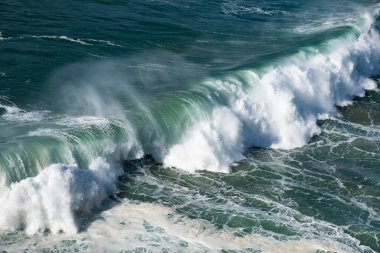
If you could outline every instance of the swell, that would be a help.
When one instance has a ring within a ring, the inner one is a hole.
[[[2,116],[5,132],[13,133],[8,122],[19,122],[22,126],[20,132],[0,145],[0,179],[1,184],[0,206],[6,207],[0,210],[0,228],[5,229],[25,228],[30,234],[47,228],[56,234],[60,231],[73,232],[77,231],[76,216],[88,212],[116,190],[115,186],[117,179],[122,173],[120,161],[140,158],[145,154],[151,154],[166,167],[176,167],[191,172],[198,170],[207,170],[227,173],[233,163],[244,158],[243,154],[246,149],[253,146],[270,148],[289,149],[307,144],[311,137],[320,132],[316,121],[336,114],[336,106],[348,105],[353,97],[364,95],[365,89],[376,89],[375,83],[369,78],[379,72],[380,40],[371,17],[366,15],[344,36],[324,42],[317,46],[301,48],[298,53],[281,59],[270,65],[259,68],[238,70],[230,72],[219,78],[210,78],[185,90],[179,90],[147,102],[139,101],[134,89],[118,90],[119,86],[106,87],[108,91],[114,89],[118,92],[128,92],[130,99],[134,97],[133,110],[129,111],[118,102],[120,98],[110,97],[89,86],[85,86],[86,96],[77,95],[81,103],[79,108],[85,108],[98,116],[50,117],[42,114],[37,121],[33,121],[34,116],[13,106],[2,105]]]

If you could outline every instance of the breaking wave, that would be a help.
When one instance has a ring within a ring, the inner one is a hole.
[[[90,80],[92,86],[82,84],[84,93],[67,90],[71,103],[89,116],[64,116],[60,118],[44,118],[43,113],[29,112],[10,106],[0,105],[1,122],[27,121],[24,134],[16,136],[7,143],[0,143],[0,180],[1,184],[0,206],[6,207],[0,210],[0,228],[5,229],[24,228],[29,234],[48,229],[54,233],[61,232],[76,232],[78,228],[76,217],[89,212],[115,191],[117,178],[123,173],[121,161],[141,158],[146,154],[152,154],[155,159],[167,167],[175,167],[191,172],[198,170],[208,170],[218,172],[228,172],[231,165],[244,158],[244,150],[253,146],[281,149],[289,149],[303,146],[320,131],[316,121],[336,115],[336,106],[350,105],[353,96],[363,96],[365,91],[377,87],[370,77],[379,72],[380,38],[374,27],[374,20],[368,15],[359,21],[357,26],[350,27],[344,35],[317,45],[300,49],[298,53],[278,60],[274,64],[256,68],[248,68],[232,71],[222,76],[205,79],[195,86],[191,86],[168,95],[164,92],[154,100],[139,97],[137,89],[129,87],[124,89],[122,85],[125,76],[114,67],[119,64],[109,63],[102,73]],[[123,102],[126,96],[132,102],[133,112]],[[112,81],[106,79],[112,75]]]

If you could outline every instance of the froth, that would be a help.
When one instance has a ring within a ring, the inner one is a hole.
[[[353,250],[338,242],[327,240],[309,240],[305,239],[284,241],[280,241],[273,238],[256,235],[248,235],[243,237],[235,236],[233,229],[217,229],[208,222],[190,219],[176,215],[174,210],[160,205],[150,204],[138,204],[124,203],[101,213],[102,219],[98,219],[89,226],[86,231],[77,235],[76,240],[72,240],[70,244],[61,243],[72,239],[66,235],[55,236],[51,235],[41,238],[37,235],[27,240],[29,246],[34,250],[52,248],[64,251],[79,250],[85,252],[117,252],[125,250],[133,250],[145,252],[157,252],[169,249],[174,252],[218,252],[222,250],[254,251],[280,253],[287,252],[315,252],[319,250],[338,252],[353,252]],[[7,245],[3,249],[16,251],[22,248],[20,241],[17,245]]]
[[[1,115],[0,114],[0,118],[3,118],[4,120],[11,121],[39,121],[43,119],[44,115],[48,113],[47,111],[33,111],[29,112],[21,109],[13,105],[9,106],[0,104],[0,108],[4,109],[5,113]]]
[[[0,225],[1,229],[14,229],[25,228],[25,231],[30,234],[47,229],[53,233],[57,233],[61,231],[68,233],[75,233],[78,229],[76,224],[75,215],[86,215],[92,209],[98,205],[110,194],[115,190],[115,182],[118,176],[122,175],[122,169],[118,166],[106,161],[104,158],[96,158],[90,165],[88,170],[83,170],[74,165],[54,164],[44,169],[38,176],[25,179],[17,183],[11,185],[11,187],[0,196]]]
[[[243,158],[242,154],[243,150],[242,127],[241,123],[234,113],[229,109],[225,107],[217,107],[214,110],[210,121],[203,122],[189,132],[184,138],[183,142],[175,145],[170,149],[169,153],[164,160],[165,165],[169,166],[173,166],[186,169],[192,172],[198,169],[217,171],[228,172],[230,164]]]

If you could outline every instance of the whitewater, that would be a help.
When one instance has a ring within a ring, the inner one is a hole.
[[[253,147],[260,152],[274,152],[263,166],[275,166],[291,171],[293,167],[282,160],[303,149],[327,144],[313,143],[314,138],[325,138],[323,133],[334,132],[338,127],[321,126],[321,121],[341,125],[342,110],[354,110],[357,97],[365,98],[369,91],[378,94],[378,84],[374,78],[380,71],[380,38],[377,21],[378,9],[376,5],[366,10],[328,38],[300,46],[296,49],[259,63],[253,62],[211,74],[182,56],[169,51],[150,51],[130,57],[108,58],[97,57],[96,61],[75,62],[57,68],[47,79],[47,89],[52,90],[47,99],[52,99],[52,106],[35,107],[21,106],[8,94],[0,95],[0,198],[0,229],[4,235],[12,232],[21,238],[31,237],[35,244],[19,239],[20,243],[4,243],[8,237],[0,237],[0,248],[14,252],[27,248],[37,251],[58,243],[60,251],[74,246],[81,251],[116,251],[115,245],[129,245],[129,249],[141,247],[149,251],[169,249],[174,251],[189,250],[195,252],[252,249],[268,252],[316,252],[320,250],[344,252],[375,252],[379,247],[377,238],[373,246],[363,246],[352,233],[346,233],[338,224],[306,215],[292,199],[287,205],[282,201],[274,222],[285,223],[296,231],[305,229],[307,237],[300,240],[286,239],[254,229],[240,237],[230,230],[235,226],[218,226],[217,219],[200,216],[178,212],[182,205],[175,204],[176,194],[183,194],[184,203],[207,203],[209,198],[195,198],[186,184],[178,186],[172,181],[177,177],[188,177],[190,181],[205,177],[218,185],[218,178],[234,175],[244,163],[261,167],[259,155],[250,153]],[[139,180],[153,187],[152,199],[162,183],[155,175],[154,168],[176,174],[163,183],[173,190],[170,200],[135,200],[122,190],[131,180],[130,175],[137,168]],[[48,43],[55,40],[87,47],[97,44],[123,50],[123,45],[110,39],[89,39],[57,35],[8,35],[2,31],[0,42],[35,40]],[[379,128],[376,117],[363,131],[375,148],[363,148],[369,156],[378,157]],[[272,12],[259,8],[234,8],[232,12],[226,11],[234,5],[224,5],[222,10],[229,15],[245,14],[264,15],[288,15],[289,12]],[[225,209],[222,213],[256,213],[243,203],[222,202]],[[379,222],[378,208],[357,202],[357,206],[367,210],[374,221]],[[275,208],[278,204],[254,191],[254,197]],[[302,228],[292,223],[291,219],[300,220],[323,227],[321,231],[312,224]],[[326,234],[318,238],[310,236],[324,230],[332,239],[324,241]],[[298,27],[298,33],[317,32],[304,27]],[[72,244],[61,244],[68,238],[76,238]],[[89,244],[84,248],[75,244],[81,240]],[[332,21],[323,29],[331,29],[337,25]],[[124,230],[123,238],[114,239],[119,232]],[[284,190],[289,182],[281,176]],[[206,210],[211,210],[219,205],[206,205]],[[154,238],[141,239],[150,232]],[[362,127],[350,123],[350,127],[357,129]],[[141,238],[136,237],[132,231],[142,234]],[[148,243],[156,240],[157,246]],[[282,157],[278,162],[276,152]],[[108,232],[102,236],[104,227]],[[337,183],[343,189],[345,184]]]

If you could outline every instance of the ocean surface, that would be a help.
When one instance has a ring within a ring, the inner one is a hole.
[[[339,252],[380,252],[380,2],[372,0],[296,0],[219,0],[211,1],[189,0],[82,0],[28,1],[0,0],[0,252],[272,252],[309,252],[316,253]]]

